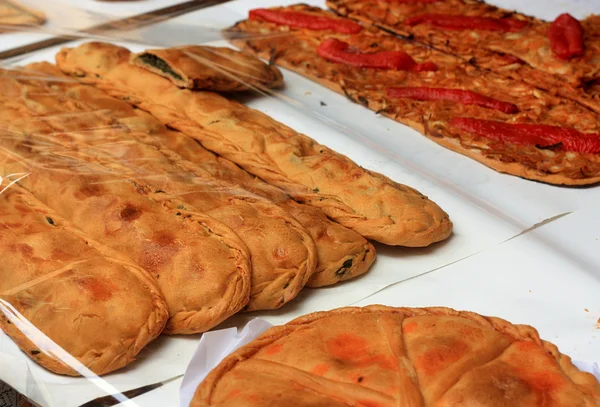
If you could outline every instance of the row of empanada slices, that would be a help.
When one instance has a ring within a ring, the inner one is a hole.
[[[36,208],[47,205],[63,219],[61,224],[73,224],[83,236],[89,236],[123,253],[151,274],[168,307],[169,319],[155,322],[144,341],[125,338],[120,324],[112,324],[109,309],[127,310],[131,306],[118,295],[118,290],[103,276],[82,285],[62,268],[47,270],[40,266],[36,253],[46,246],[46,238],[39,237],[19,247],[30,255],[2,268],[3,275],[13,273],[15,269],[29,269],[36,277],[26,275],[16,284],[9,279],[4,279],[0,291],[15,308],[16,313],[40,324],[39,328],[60,346],[98,374],[108,373],[129,363],[145,344],[164,329],[164,333],[192,333],[206,331],[241,309],[276,309],[296,296],[304,285],[323,286],[357,276],[367,271],[376,256],[373,246],[356,232],[328,219],[317,207],[293,201],[285,192],[250,175],[231,162],[206,150],[197,142],[181,133],[168,130],[149,115],[105,94],[100,90],[69,80],[51,64],[31,64],[16,76],[7,71],[0,80],[2,89],[0,123],[9,137],[2,137],[2,174],[29,173],[19,183],[20,191],[36,202]],[[58,373],[75,374],[74,370],[62,363],[47,349],[33,349],[35,343],[5,319],[3,327],[28,354],[43,365]],[[55,281],[74,286],[72,291],[55,291],[52,298],[41,299],[29,289],[37,286],[40,273],[42,281]],[[89,302],[69,308],[77,317],[64,320],[55,315],[54,303],[69,302],[73,296]],[[62,252],[54,251],[56,263],[67,266],[79,254],[70,252],[68,246]],[[275,69],[259,63],[274,79],[256,85],[279,84],[281,76]],[[439,235],[419,237],[413,245],[426,245],[440,239]],[[448,236],[450,223],[442,216],[441,238]],[[205,80],[232,90],[222,78]],[[35,319],[41,308],[45,317],[42,323]],[[192,69],[177,75],[201,75]],[[110,343],[126,343],[132,346],[115,346]],[[252,57],[241,56],[243,63]],[[206,74],[213,79],[214,69]],[[93,332],[108,332],[99,337]],[[105,362],[110,356],[114,362]]]

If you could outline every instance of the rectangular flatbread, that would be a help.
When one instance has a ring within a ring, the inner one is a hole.
[[[316,81],[381,114],[413,127],[437,143],[475,159],[498,171],[548,183],[573,185],[592,184],[600,181],[600,161],[597,154],[588,149],[575,149],[557,142],[545,143],[508,137],[467,131],[451,124],[457,120],[512,127],[523,124],[550,126],[558,132],[581,132],[581,140],[597,145],[595,138],[600,129],[598,115],[573,101],[550,94],[524,83],[476,68],[453,56],[436,51],[426,46],[400,39],[374,27],[359,27],[355,34],[340,33],[332,29],[326,30],[296,28],[259,19],[249,19],[238,23],[229,32],[235,33],[233,43],[264,58]],[[391,69],[356,66],[356,58],[400,57],[411,60],[414,66],[404,69]],[[350,21],[318,8],[302,5],[268,9],[280,13],[301,13],[312,19],[328,19],[336,23]],[[322,45],[341,44],[351,50],[342,54],[346,60],[336,60],[339,56],[327,54]],[[464,97],[464,103],[457,101],[457,97]]]
[[[588,85],[600,77],[600,40],[597,36],[593,19],[583,23],[583,42],[585,50],[584,55],[566,60],[561,59],[553,52],[548,34],[551,23],[491,5],[482,1],[460,0],[416,1],[400,1],[328,0],[327,5],[341,15],[369,24],[374,24],[385,29],[464,59],[477,66],[510,78],[520,80],[550,92],[575,100],[600,114],[600,95],[596,88]],[[465,16],[472,19],[482,19],[473,23],[466,22],[462,29],[444,27]],[[492,19],[492,23],[508,25],[506,30],[485,28],[486,19]]]

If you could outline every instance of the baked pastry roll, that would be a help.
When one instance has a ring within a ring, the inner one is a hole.
[[[267,198],[277,204],[296,219],[310,235],[316,244],[317,256],[317,267],[306,284],[310,287],[319,287],[333,284],[359,276],[367,272],[374,261],[376,256],[374,246],[358,233],[331,220],[319,209],[309,205],[297,203],[280,189],[270,185],[245,171],[230,161],[218,156],[202,147],[197,141],[177,131],[165,131],[162,125],[147,115],[141,116],[139,110],[136,116],[128,103],[111,97],[99,89],[71,81],[52,83],[52,88],[59,88],[68,95],[98,109],[109,109],[122,119],[138,117],[137,123],[128,122],[135,129],[137,137],[143,136],[143,142],[153,146],[163,152],[170,150],[179,155],[178,164],[197,174],[206,173],[217,179],[229,182],[257,195]],[[54,65],[44,62],[30,64],[24,68],[34,74],[49,75],[47,83],[54,77],[62,78],[66,76]],[[137,130],[141,128],[145,129],[143,133]]]
[[[17,1],[7,0],[0,0],[0,32],[7,32],[12,31],[11,26],[36,26],[42,24],[47,20],[43,12],[26,7]]]
[[[169,131],[146,112],[133,108],[127,103],[111,97],[96,88],[74,82],[48,79],[48,81],[36,81],[40,86],[35,88],[41,93],[45,90],[48,94],[36,109],[36,120],[48,121],[55,132],[45,134],[50,141],[63,144],[67,148],[85,150],[85,154],[101,161],[102,165],[116,172],[131,173],[156,191],[162,191],[177,197],[201,212],[213,217],[235,230],[249,250],[252,274],[250,299],[245,310],[272,309],[279,308],[297,295],[314,272],[317,262],[315,245],[310,236],[293,216],[272,202],[249,192],[232,183],[219,180],[201,168],[188,166],[181,157],[161,144],[149,145],[144,142],[163,132],[169,138]],[[72,126],[73,116],[78,116],[80,127],[68,133],[57,135],[56,131]],[[26,70],[36,69],[35,74],[56,70],[53,66],[39,64]],[[106,119],[98,118],[97,111],[105,112]],[[56,115],[56,109],[61,109],[61,115]]]
[[[167,305],[154,280],[149,273],[130,261],[126,256],[95,241],[37,200],[30,194],[10,181],[14,177],[7,177],[0,185],[0,246],[3,255],[0,267],[0,327],[20,348],[30,358],[52,372],[68,375],[79,375],[76,370],[59,357],[61,349],[97,375],[107,374],[130,364],[144,347],[161,333],[168,319]],[[48,345],[46,337],[59,346],[60,350]]]
[[[165,79],[139,67],[129,64],[130,53],[127,49],[104,43],[88,43],[73,49],[62,49],[57,56],[57,63],[63,72],[79,77],[81,81],[92,84],[149,112],[164,124],[174,128],[200,141],[204,147],[234,162],[249,172],[282,189],[297,201],[318,207],[330,218],[368,238],[390,245],[421,247],[446,239],[451,233],[452,225],[447,214],[436,204],[412,188],[393,182],[382,175],[365,170],[346,157],[289,128],[259,112],[210,92],[192,91],[178,88]]]
[[[254,56],[234,49],[223,47],[197,46],[198,45],[160,49],[151,49],[131,55],[131,63],[171,80],[177,87],[218,92],[232,92],[248,90],[255,87],[262,88],[277,88],[283,84],[283,78],[278,68],[272,65],[266,64]]]

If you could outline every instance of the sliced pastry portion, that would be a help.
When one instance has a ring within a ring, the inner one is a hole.
[[[82,146],[79,150],[66,148],[62,142],[53,142],[45,135],[54,134],[58,137],[87,128],[85,123],[96,123],[96,129],[89,130],[90,137],[116,125],[111,117],[106,117],[106,111],[97,111],[86,115],[74,114],[68,111],[69,101],[55,106],[57,111],[48,118],[31,119],[28,111],[21,103],[24,99],[27,105],[43,107],[42,101],[51,94],[28,88],[4,74],[0,82],[4,96],[11,96],[11,100],[3,100],[0,121],[5,137],[0,138],[0,174],[29,173],[18,183],[43,202],[93,238],[128,255],[132,260],[152,274],[167,301],[170,317],[164,333],[196,333],[206,331],[242,309],[248,302],[250,290],[250,255],[246,246],[232,229],[177,197],[151,187],[144,181],[144,177],[121,171],[122,164],[111,169]]]
[[[278,308],[295,297],[304,286],[316,268],[316,247],[310,236],[294,217],[267,199],[254,195],[232,183],[221,181],[199,168],[192,172],[182,164],[182,158],[162,146],[153,146],[143,143],[149,134],[169,131],[147,113],[133,108],[125,102],[109,97],[100,90],[73,82],[56,82],[54,86],[45,81],[35,81],[39,86],[22,84],[23,91],[40,94],[47,93],[38,103],[35,112],[30,111],[30,119],[48,123],[50,128],[48,132],[37,131],[37,135],[83,153],[81,157],[87,157],[117,173],[129,173],[156,191],[176,196],[187,204],[232,228],[248,247],[252,269],[252,287],[247,310],[268,309]],[[72,130],[74,121],[73,117],[77,117],[78,128]],[[27,109],[27,105],[23,102],[22,115]],[[61,87],[69,90],[69,94],[60,91]],[[104,117],[97,115],[99,111],[105,112]]]
[[[149,273],[131,261],[123,254],[93,240],[14,183],[20,176],[6,177],[0,187],[0,250],[3,254],[0,266],[0,327],[20,348],[29,357],[52,372],[68,375],[79,375],[79,366],[71,364],[71,360],[64,356],[72,357],[96,374],[102,375],[127,366],[146,345],[160,334],[168,319],[167,305],[154,280]]]
[[[552,343],[541,340],[535,329],[529,326],[512,324],[502,319],[444,308],[394,308],[375,305],[363,308],[344,308],[310,314],[264,332],[260,337],[226,357],[200,384],[191,403],[191,407],[276,406],[303,407],[313,406],[444,407],[498,407],[511,406],[600,407],[600,384],[593,375],[579,371]]]
[[[598,114],[571,100],[546,92],[522,82],[479,69],[459,59],[426,46],[392,36],[375,27],[362,27],[355,33],[346,34],[345,25],[353,22],[321,9],[304,5],[296,5],[283,8],[268,9],[269,16],[295,14],[296,20],[270,20],[252,12],[249,19],[241,22],[228,31],[233,34],[233,43],[262,57],[314,80],[381,114],[413,127],[435,142],[477,160],[498,171],[553,184],[582,185],[600,182],[600,122]],[[331,21],[326,29],[313,23],[319,19]],[[297,27],[301,15],[306,24]]]
[[[346,157],[289,128],[262,113],[213,93],[180,89],[161,76],[129,63],[130,51],[108,43],[86,43],[74,49],[63,49],[57,56],[57,63],[63,71],[148,111],[162,122],[200,141],[204,147],[234,162],[249,172],[282,189],[297,201],[318,207],[330,218],[368,238],[392,245],[415,246],[426,246],[445,239],[451,234],[452,225],[447,214],[437,205],[414,189],[396,183],[381,175],[363,169]]]
[[[264,63],[253,55],[224,47],[214,47],[198,45],[163,49],[152,49],[131,55],[131,62],[149,70],[170,80],[176,85],[183,88],[224,92],[244,91],[254,88],[277,88],[283,84],[283,78],[278,68],[272,65]]]
[[[592,85],[600,76],[600,39],[597,34],[593,16],[586,21],[581,22],[567,14],[560,15],[552,22],[547,22],[480,1],[463,0],[403,1],[328,0],[327,5],[340,14],[368,24],[373,24],[462,58],[479,67],[491,70],[503,76],[523,81],[540,88],[575,100],[600,114],[600,92]]]
[[[297,203],[281,190],[262,181],[243,170],[231,162],[206,150],[196,141],[180,132],[168,131],[153,117],[121,100],[112,97],[97,88],[70,80],[54,65],[44,62],[28,64],[23,72],[32,74],[62,98],[68,97],[84,103],[76,104],[76,109],[92,108],[109,111],[121,123],[120,131],[109,136],[105,131],[98,138],[92,137],[89,131],[69,134],[79,141],[68,138],[71,145],[91,144],[121,157],[121,162],[141,167],[154,166],[158,160],[165,164],[165,157],[151,158],[158,154],[145,147],[144,152],[151,155],[143,160],[133,138],[154,147],[177,163],[175,167],[163,169],[180,175],[190,171],[196,175],[191,178],[208,180],[205,185],[195,187],[205,190],[211,185],[216,186],[208,195],[215,195],[207,202],[216,202],[221,197],[230,196],[226,203],[223,199],[218,206],[230,206],[235,202],[264,206],[263,200],[257,199],[257,195],[267,198],[278,205],[297,220],[316,243],[317,266],[306,284],[311,287],[330,285],[365,274],[375,259],[375,248],[361,235],[327,218],[323,212],[315,207]],[[242,226],[236,225],[235,229],[240,235],[240,230],[254,231],[260,249],[247,242],[250,252],[257,248],[258,254],[252,256],[253,280],[256,284],[260,275],[266,276],[264,264],[260,259],[271,259],[265,264],[280,264],[270,274],[274,284],[281,280],[281,291],[264,284],[267,279],[253,286],[261,285],[264,291],[271,294],[268,302],[280,307],[282,296],[286,301],[292,299],[298,284],[279,278],[285,264],[289,264],[285,274],[290,275],[290,259],[282,255],[281,247],[291,256],[307,252],[307,261],[312,251],[308,248],[297,248],[296,242],[275,233],[277,228],[251,226],[247,219]],[[258,299],[261,291],[256,290],[251,299],[247,309],[265,305],[267,298]],[[303,281],[303,276],[313,267],[309,264],[300,265],[293,282]],[[260,231],[269,230],[269,238],[265,240]],[[278,211],[265,211],[263,215],[269,217]],[[214,180],[226,181],[230,184],[219,183]],[[270,242],[275,242],[278,247],[271,247]],[[237,224],[244,218],[237,216]],[[110,136],[113,142],[105,143]],[[181,196],[189,198],[190,193]],[[37,83],[36,78],[29,83]]]

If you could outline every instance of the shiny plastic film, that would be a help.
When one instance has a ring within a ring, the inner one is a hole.
[[[486,393],[491,406],[511,405],[534,406],[540,400],[551,400],[554,406],[600,406],[599,345],[591,342],[596,326],[569,308],[549,330],[535,311],[566,305],[541,284],[539,298],[531,299],[531,287],[515,280],[514,291],[500,294],[493,286],[477,286],[461,275],[460,266],[519,239],[537,244],[534,258],[550,252],[573,265],[566,277],[593,314],[600,306],[586,290],[600,286],[597,268],[557,238],[529,232],[573,212],[584,211],[600,194],[596,188],[566,188],[562,185],[594,185],[600,178],[596,81],[600,75],[582,58],[569,74],[585,76],[585,89],[556,92],[499,71],[488,58],[484,67],[379,24],[379,6],[359,7],[358,0],[296,4],[290,1],[174,2],[154,0],[143,6],[91,5],[27,0],[0,4],[0,30],[20,43],[19,51],[7,49],[0,68],[0,266],[0,406],[247,406],[284,405],[381,406],[480,405]],[[455,299],[431,299],[425,278],[453,267]],[[378,302],[377,296],[421,279],[422,300],[404,303],[403,297]],[[430,14],[444,1],[458,8],[478,7],[465,0],[414,1]],[[554,69],[521,56],[517,64],[532,64],[547,85]],[[596,59],[596,31],[586,27],[587,51]],[[381,2],[381,6],[405,13],[406,2]],[[544,21],[515,16],[535,28]],[[487,290],[491,297],[481,300],[473,293]],[[490,25],[496,14],[477,22]],[[3,382],[20,394],[4,391]]]

